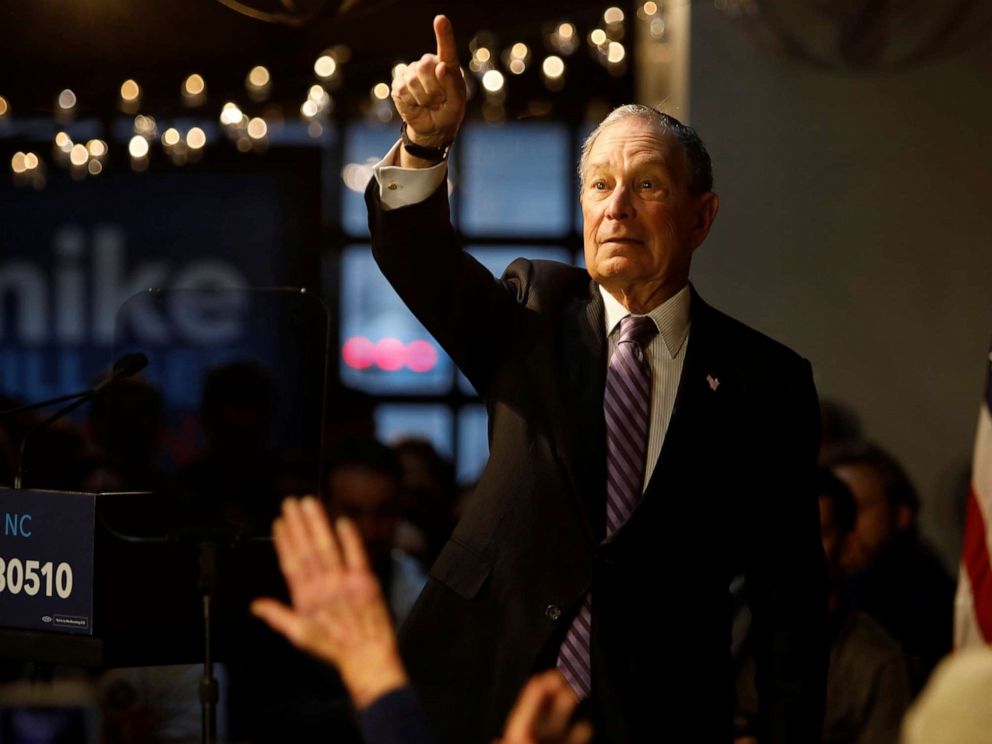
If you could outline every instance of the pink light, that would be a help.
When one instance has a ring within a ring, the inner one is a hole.
[[[375,363],[375,346],[371,340],[365,337],[357,336],[348,339],[344,344],[342,348],[342,357],[346,365],[354,369],[362,370],[367,369]]]
[[[407,353],[406,364],[408,368],[415,372],[421,373],[430,371],[436,366],[438,358],[433,344],[423,340],[415,340],[410,342],[407,348]]]
[[[342,347],[342,358],[345,364],[352,369],[363,370],[377,367],[385,371],[398,371],[405,367],[417,373],[424,373],[433,370],[438,362],[438,352],[431,342],[420,339],[414,340],[406,344],[395,338],[384,338],[375,342],[363,336],[355,336],[346,340]]]
[[[394,338],[385,338],[378,341],[375,345],[375,362],[377,366],[386,371],[396,371],[402,368],[406,362],[406,345],[401,341]]]

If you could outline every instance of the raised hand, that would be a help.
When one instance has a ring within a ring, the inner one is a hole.
[[[578,703],[575,693],[557,670],[550,670],[534,676],[527,682],[507,719],[504,737],[495,744],[588,744],[592,736],[592,728],[588,722],[572,723],[572,716]]]
[[[292,607],[270,598],[259,598],[252,603],[251,611],[299,648],[337,667],[358,709],[365,707],[382,694],[407,684],[407,678],[398,654],[392,623],[378,583],[370,570],[361,537],[352,523],[342,517],[332,529],[323,509],[314,497],[289,498],[284,501],[282,515],[272,526],[280,568],[288,585]]]
[[[407,135],[418,145],[437,148],[448,144],[454,140],[465,113],[466,91],[464,79],[458,61],[454,33],[448,17],[437,15],[433,23],[437,46],[435,54],[426,53],[417,61],[409,63],[403,71],[394,77],[392,84],[392,97],[398,112],[407,126]]]

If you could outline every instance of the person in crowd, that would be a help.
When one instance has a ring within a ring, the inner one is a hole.
[[[140,375],[121,379],[100,391],[93,399],[89,409],[88,424],[93,443],[98,452],[96,469],[88,475],[87,490],[104,491],[147,491],[162,493],[171,491],[171,484],[159,461],[166,430],[164,404],[160,391]]]
[[[271,373],[255,361],[233,361],[210,370],[204,383],[201,405],[201,422],[207,446],[202,457],[185,469],[181,476],[186,491],[180,519],[189,524],[227,530],[244,535],[264,533],[280,507],[277,489],[278,464],[269,442],[271,425],[276,403],[277,391]]]
[[[376,431],[374,415],[375,409],[375,401],[368,393],[342,385],[335,385],[328,392],[326,398],[323,435],[323,447],[327,450],[332,450],[341,444],[350,440],[364,438],[374,438]]]
[[[388,608],[366,553],[363,537],[353,522],[340,516],[332,526],[316,498],[286,499],[282,513],[272,527],[280,566],[290,591],[290,605],[265,597],[252,603],[252,612],[298,647],[337,669],[359,713],[364,740],[369,744],[432,744],[434,737],[400,659]],[[550,671],[529,680],[509,717],[500,744],[588,744],[592,733],[588,722],[571,720],[578,701],[558,671]]]
[[[826,470],[819,472],[817,483],[821,523],[821,538],[827,562],[829,582],[828,608],[831,646],[822,744],[897,744],[900,724],[911,699],[911,684],[907,660],[900,645],[868,615],[852,607],[844,593],[845,577],[843,566],[845,553],[850,549],[855,522],[855,503],[849,487]],[[745,642],[738,682],[739,744],[755,740],[750,735],[756,710],[753,661]]]
[[[451,461],[441,456],[428,440],[416,437],[407,437],[393,443],[392,447],[396,454],[402,471],[401,513],[405,521],[412,525],[425,538],[422,550],[415,552],[424,565],[432,565],[449,537],[455,522],[454,516],[457,492],[454,466]]]
[[[847,484],[853,493],[857,507],[855,526],[845,558],[845,569],[851,578],[848,589],[855,604],[870,615],[901,643],[910,660],[915,690],[920,688],[938,661],[952,648],[954,583],[940,560],[922,538],[918,526],[920,503],[918,495],[904,470],[893,456],[875,444],[855,443],[832,450],[825,460],[836,476]]]
[[[418,560],[396,548],[395,540],[400,513],[399,507],[402,475],[397,457],[391,449],[374,439],[356,439],[342,443],[329,454],[325,477],[325,488],[322,495],[326,509],[333,519],[344,516],[356,525],[363,540],[374,573],[386,597],[396,625],[402,625],[427,579]]]
[[[820,437],[818,404],[809,363],[792,351],[710,307],[688,283],[692,255],[705,241],[718,209],[709,154],[695,130],[650,106],[624,105],[605,118],[584,143],[579,172],[586,269],[549,261],[515,260],[498,280],[462,249],[449,219],[445,160],[464,118],[466,96],[451,22],[441,15],[433,21],[437,49],[406,66],[394,78],[391,95],[402,120],[401,138],[375,168],[366,194],[374,257],[393,287],[484,398],[489,414],[491,457],[468,508],[431,569],[430,578],[400,635],[405,661],[440,740],[446,744],[486,741],[496,734],[523,681],[537,671],[557,666],[589,709],[599,737],[617,744],[656,740],[659,720],[671,740],[728,743],[733,737],[733,672],[730,662],[729,577],[744,572],[753,612],[762,744],[815,741],[821,724],[826,668],[826,581],[813,480]]]

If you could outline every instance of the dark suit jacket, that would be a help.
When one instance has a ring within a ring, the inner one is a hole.
[[[761,744],[812,744],[819,739],[825,672],[825,583],[817,504],[811,485],[819,438],[818,407],[809,364],[790,350],[709,307],[693,291],[687,356],[670,427],[646,494],[628,522],[605,541],[605,426],[602,405],[607,364],[603,305],[597,286],[583,270],[555,262],[516,260],[499,281],[460,248],[450,225],[444,186],[419,205],[382,211],[374,179],[366,193],[374,254],[385,276],[487,401],[490,425],[490,458],[467,511],[431,570],[429,582],[400,635],[404,658],[440,741],[450,744],[485,743],[498,733],[520,687],[537,668],[553,666],[558,646],[585,594],[592,589],[592,717],[599,741],[728,743],[732,738],[733,680],[730,656],[731,578],[746,573],[756,632]]]

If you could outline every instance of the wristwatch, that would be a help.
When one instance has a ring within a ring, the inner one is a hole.
[[[429,162],[440,163],[446,159],[453,143],[449,142],[438,148],[428,147],[414,143],[408,136],[406,123],[401,121],[401,139],[403,147],[410,155]]]

